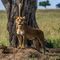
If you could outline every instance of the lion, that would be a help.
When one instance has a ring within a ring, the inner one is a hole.
[[[40,44],[41,42],[41,46],[43,50],[43,54],[45,54],[45,50],[44,41],[44,35],[43,31],[39,30],[41,29],[34,28],[30,26],[29,27],[25,21],[24,22],[25,17],[19,17],[15,16],[14,18],[16,23],[16,31],[19,43],[19,48],[25,48],[25,44],[27,39],[35,41],[38,40],[39,42]],[[21,45],[20,36],[23,36],[23,41]],[[39,49],[40,48],[36,49],[39,50]],[[37,42],[36,43],[37,45]],[[35,46],[35,45],[34,44],[34,46]]]

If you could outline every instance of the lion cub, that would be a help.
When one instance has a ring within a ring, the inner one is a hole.
[[[39,29],[28,26],[25,21],[24,22],[25,17],[16,17],[15,15],[14,19],[15,17],[16,27],[16,31],[19,43],[19,48],[25,48],[25,44],[26,40],[27,39],[35,41],[38,40],[41,44],[42,49],[43,47],[43,54],[45,54],[44,39],[44,33]],[[21,45],[20,36],[23,36],[23,42],[21,47]],[[37,43],[36,42],[36,44],[37,44]],[[38,50],[39,50],[39,49],[38,48]]]

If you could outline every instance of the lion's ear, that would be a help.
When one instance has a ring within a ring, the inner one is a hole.
[[[17,19],[17,16],[14,16],[14,19]]]
[[[25,16],[22,18],[25,19]]]

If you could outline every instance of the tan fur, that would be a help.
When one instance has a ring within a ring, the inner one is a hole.
[[[40,42],[41,43],[41,47],[43,48],[43,53],[45,54],[45,47],[44,47],[44,33],[40,29],[34,28],[27,25],[26,22],[24,21],[25,17],[17,17],[15,16],[15,22],[16,22],[16,32],[17,32],[18,41],[19,41],[19,48],[25,48],[25,42],[26,42],[26,39],[30,39],[30,40],[33,40],[33,42],[35,42],[34,46],[38,45],[38,42]],[[20,36],[23,36],[23,42],[21,47],[21,41],[20,41]],[[37,47],[38,50],[39,50],[39,47]],[[21,26],[19,25],[20,22]],[[35,44],[37,44],[35,45]],[[36,47],[35,48],[36,48]]]

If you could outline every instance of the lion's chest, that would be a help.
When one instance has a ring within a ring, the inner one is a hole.
[[[23,31],[19,29],[17,31],[18,36],[19,35],[23,35]]]

